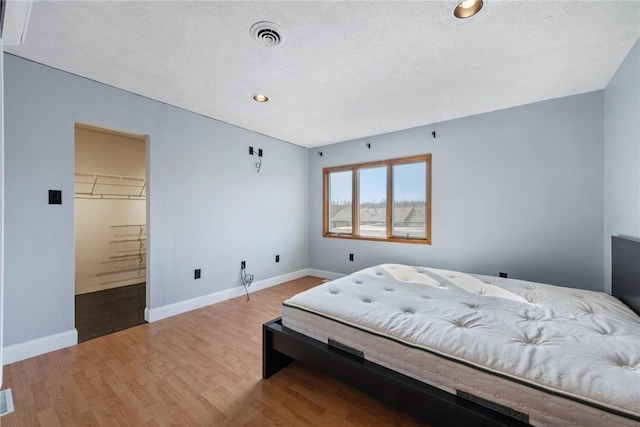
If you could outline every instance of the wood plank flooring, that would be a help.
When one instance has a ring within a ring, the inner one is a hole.
[[[1,426],[307,426],[411,426],[423,424],[409,416],[296,362],[267,380],[261,379],[262,323],[279,315],[281,301],[296,293],[320,283],[322,279],[307,277],[251,294],[250,303],[240,297],[167,319],[91,340],[75,346],[5,366],[3,388],[12,388],[16,412],[0,418]]]
[[[144,310],[146,303],[146,283],[137,284],[82,294],[75,296],[75,325],[78,332],[78,342],[82,342],[146,323],[144,319]]]

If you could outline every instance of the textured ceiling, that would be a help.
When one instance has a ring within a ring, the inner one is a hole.
[[[369,2],[239,2],[47,1],[34,3],[25,45],[5,48],[11,53],[298,145],[310,147],[369,136],[542,100],[591,91],[604,88],[640,34],[638,1],[509,1],[485,0],[485,7],[478,16],[464,21],[452,18],[455,1]],[[276,47],[261,46],[249,36],[252,23],[265,20],[275,22],[282,28],[283,43]],[[261,105],[250,98],[254,93],[268,94],[270,101]]]

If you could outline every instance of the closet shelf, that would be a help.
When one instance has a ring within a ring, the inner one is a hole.
[[[115,255],[111,255],[110,258],[113,259],[128,259],[126,258],[134,259],[138,259],[142,257],[146,256],[146,252],[138,251],[140,252],[133,252],[129,254]]]
[[[106,272],[102,273],[98,273],[97,276],[104,276],[116,274],[120,273],[124,273],[137,271],[141,271],[146,270],[146,266],[142,266],[138,268],[130,268],[121,270]]]
[[[104,285],[127,281],[138,280],[144,281],[146,276],[146,225],[142,224],[133,225],[119,224],[109,226],[109,236],[107,240],[107,253],[100,264],[102,270],[96,275],[101,278],[100,284]]]
[[[126,256],[130,258],[113,259],[108,261],[104,261],[100,262],[101,266],[103,264],[121,264],[129,261],[133,261],[144,262],[145,258],[144,254],[141,254],[144,256],[134,255]]]
[[[136,242],[145,242],[146,240],[146,238],[144,237],[142,238],[127,239],[121,240],[113,240],[108,243],[117,243]]]
[[[75,198],[103,199],[121,199],[142,200],[146,199],[146,182],[145,178],[98,174],[80,173],[75,173]]]

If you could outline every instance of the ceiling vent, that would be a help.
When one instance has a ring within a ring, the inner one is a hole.
[[[252,36],[259,44],[270,47],[275,47],[281,44],[282,40],[282,35],[281,37],[282,30],[277,24],[270,22],[264,21],[259,22],[251,26],[250,31]]]

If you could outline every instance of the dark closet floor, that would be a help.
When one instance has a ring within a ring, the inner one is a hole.
[[[144,310],[146,303],[146,283],[132,285],[79,295],[75,295],[75,322],[78,333],[78,342],[82,342],[146,323],[144,319]]]

